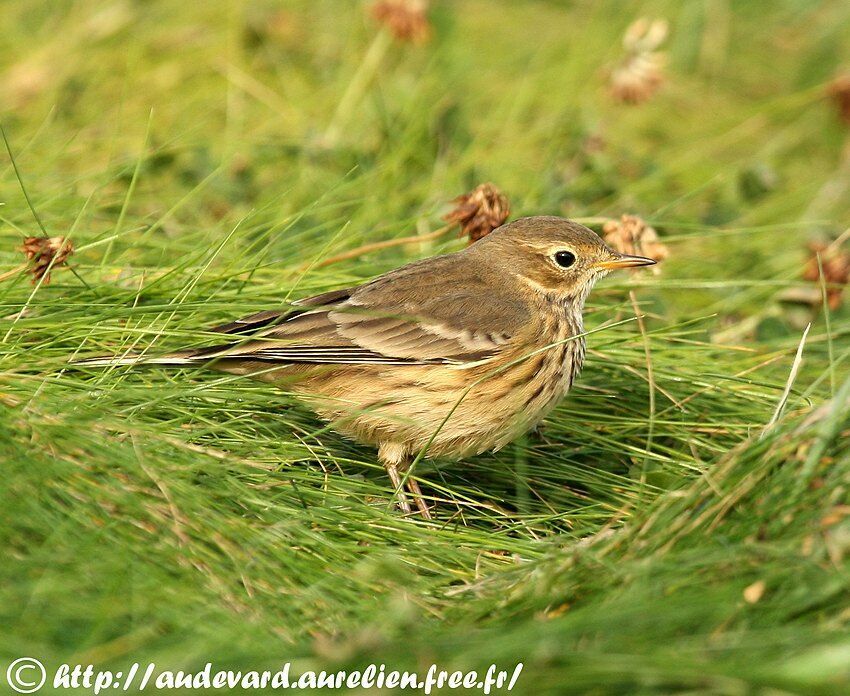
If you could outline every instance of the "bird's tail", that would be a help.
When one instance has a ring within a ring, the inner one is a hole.
[[[188,350],[157,356],[150,356],[142,354],[126,354],[118,356],[103,356],[71,362],[73,367],[106,367],[144,365],[164,365],[177,366],[195,364],[212,360],[221,357],[225,357],[227,346],[220,346],[210,349]]]

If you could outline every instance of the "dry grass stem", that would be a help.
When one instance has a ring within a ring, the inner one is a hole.
[[[452,225],[446,225],[432,232],[421,235],[414,235],[366,244],[351,250],[328,257],[317,263],[314,267],[319,268],[328,266],[341,261],[359,257],[368,253],[403,245],[434,240],[446,234],[452,227]]]

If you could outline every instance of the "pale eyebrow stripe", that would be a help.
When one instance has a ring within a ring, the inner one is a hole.
[[[511,275],[524,283],[534,290],[541,293],[545,293],[549,292],[549,290],[537,282],[519,273],[511,272]]]
[[[577,252],[575,250],[571,245],[565,243],[563,244],[554,243],[540,244],[533,243],[526,245],[530,248],[537,251],[543,251],[547,253],[553,253],[559,251],[568,251],[578,256]]]

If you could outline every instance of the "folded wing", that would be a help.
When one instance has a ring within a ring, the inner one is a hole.
[[[261,312],[214,329],[222,333],[247,336],[242,343],[205,349],[192,354],[191,359],[243,359],[276,363],[353,364],[467,364],[491,358],[500,352],[527,318],[530,310],[519,297],[493,296],[492,287],[470,269],[463,268],[463,257],[458,253],[409,265],[361,286],[326,293],[298,301],[291,310]]]

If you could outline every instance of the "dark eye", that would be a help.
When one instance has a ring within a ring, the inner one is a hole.
[[[575,255],[569,251],[563,250],[555,253],[554,258],[555,262],[560,266],[564,268],[567,268],[571,266],[575,263],[576,259]]]

